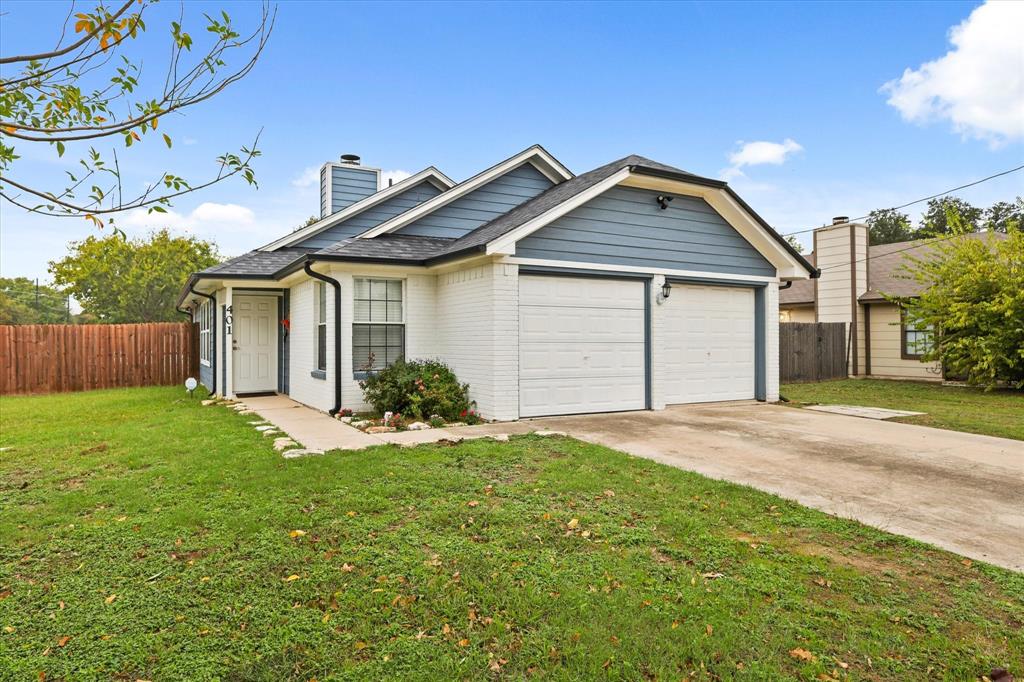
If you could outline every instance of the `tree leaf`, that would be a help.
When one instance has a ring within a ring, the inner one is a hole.
[[[59,141],[56,142],[56,147],[58,154],[59,157],[62,157],[65,151],[65,146],[63,142]]]
[[[170,148],[172,147],[172,141],[170,137],[170,136],[165,133],[164,132],[163,137],[167,147]]]

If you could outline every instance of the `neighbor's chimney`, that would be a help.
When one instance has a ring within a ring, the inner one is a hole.
[[[381,170],[362,166],[360,156],[353,154],[342,154],[338,162],[328,162],[321,168],[320,185],[320,210],[322,218],[337,212],[377,192],[380,188]]]
[[[850,354],[849,370],[852,375],[860,374],[864,365],[864,351],[863,332],[864,316],[858,298],[867,291],[868,226],[862,223],[850,223],[848,216],[837,216],[832,219],[832,224],[816,229],[813,234],[813,247],[817,266],[821,271],[821,277],[815,280],[816,292],[816,322],[846,322],[848,335],[851,327],[857,330],[857,334],[848,339]]]

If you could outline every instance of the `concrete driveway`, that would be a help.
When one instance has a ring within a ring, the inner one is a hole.
[[[661,412],[640,412],[539,419],[529,423],[565,432],[574,437],[717,478],[753,486],[818,509],[917,539],[974,558],[1024,572],[1024,442],[758,403],[730,404],[673,407]]]

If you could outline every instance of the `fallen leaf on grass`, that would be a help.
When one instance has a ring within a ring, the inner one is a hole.
[[[572,518],[568,523],[566,528],[573,529],[577,528],[579,524],[579,520],[576,518]]]
[[[357,512],[355,511],[349,511],[345,514],[349,517],[355,517],[357,514]]]
[[[794,648],[788,652],[790,656],[796,659],[806,661],[816,661],[817,657],[811,652],[801,648]]]
[[[350,564],[346,563],[344,563],[341,568],[342,571],[346,572],[350,572],[354,571],[354,566]]]
[[[969,559],[962,559],[961,562],[964,566],[970,568],[973,564],[973,562]]]
[[[706,627],[706,634],[710,637],[713,633],[713,627],[711,624],[707,624]]]
[[[4,632],[8,634],[10,634],[15,632],[15,628],[12,626],[7,625],[3,628]]]
[[[70,641],[70,636],[63,636],[58,639],[58,646],[62,648]]]
[[[107,597],[104,600],[106,604],[110,604],[114,602],[117,598],[117,594],[112,594]]]
[[[292,538],[296,538],[301,537],[306,535],[306,531],[298,529],[289,532],[289,536]]]
[[[300,576],[296,574],[292,574],[287,577],[282,579],[285,582],[291,582],[300,579]]]
[[[360,650],[364,649],[368,646],[365,642],[359,641],[357,641],[354,646],[356,650]]]
[[[466,647],[469,646],[470,642],[469,640],[464,638],[465,639],[460,639],[458,642],[458,646],[462,647]]]
[[[708,572],[706,573],[702,573],[701,576],[706,579],[715,579],[719,578],[724,577],[724,574],[717,572]]]
[[[11,596],[12,592],[9,590],[2,590],[4,591],[0,591],[0,600],[3,600]]]
[[[471,507],[476,507],[479,505],[479,501],[475,500],[472,500],[467,503],[467,506]]]
[[[849,665],[849,664],[846,663],[837,659],[834,659],[837,665],[839,665],[843,670],[848,669]]]
[[[604,491],[604,496],[610,498],[615,496],[615,492],[609,489]]]
[[[325,625],[328,621],[329,621],[331,616],[330,612],[325,612],[321,620]]]

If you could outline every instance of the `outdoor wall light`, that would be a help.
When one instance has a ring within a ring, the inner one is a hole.
[[[671,291],[671,284],[667,281],[665,281],[661,288],[660,292],[656,298],[656,301],[659,305],[669,298]]]
[[[656,199],[661,209],[664,210],[668,208],[668,202],[672,202],[673,197],[665,195],[659,195]]]

